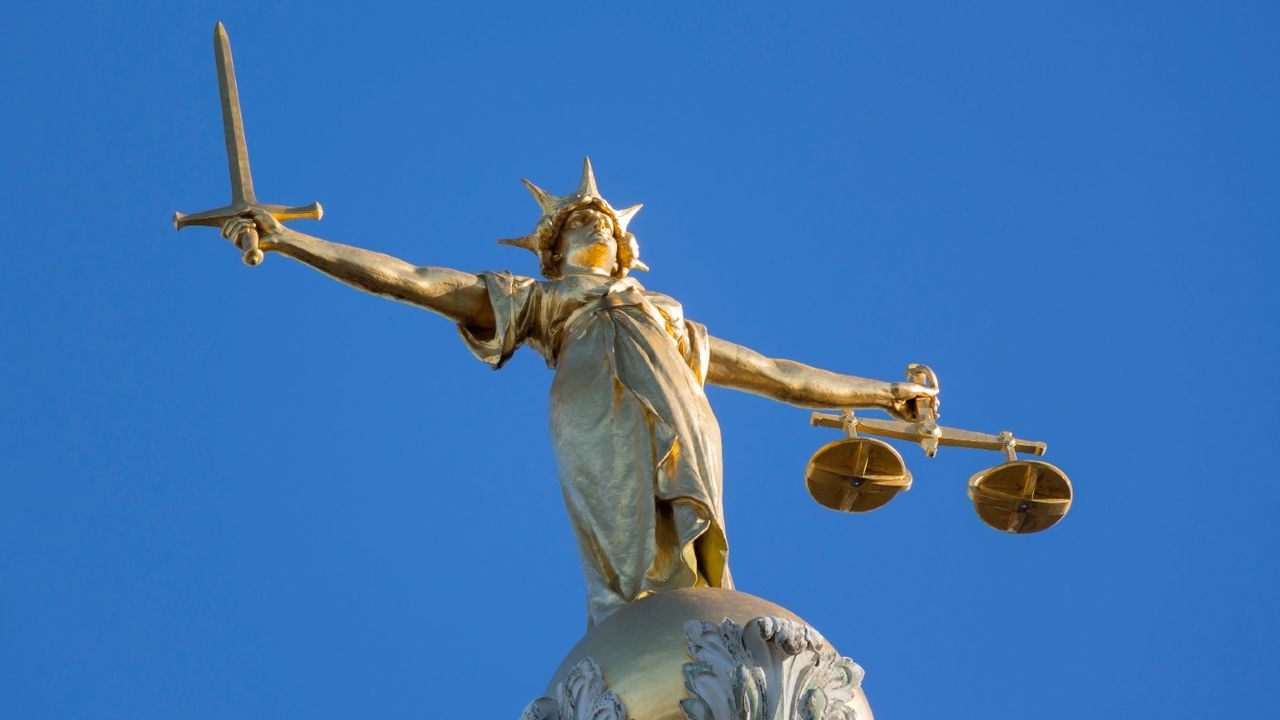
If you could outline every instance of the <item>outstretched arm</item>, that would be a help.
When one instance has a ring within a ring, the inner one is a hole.
[[[746,391],[793,405],[810,408],[880,408],[908,420],[916,420],[916,399],[934,398],[937,390],[908,382],[892,383],[831,372],[789,360],[769,358],[748,348],[714,337],[710,337],[710,358],[707,381],[714,384]]]
[[[385,254],[331,242],[297,232],[285,227],[266,212],[254,210],[249,216],[230,220],[223,226],[223,236],[235,240],[246,228],[256,226],[260,237],[259,248],[265,252],[276,252],[295,259],[360,290],[423,307],[479,331],[494,328],[494,319],[483,280],[472,274],[445,268],[419,267]]]

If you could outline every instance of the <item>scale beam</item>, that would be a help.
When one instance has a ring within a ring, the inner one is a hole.
[[[1074,493],[1069,479],[1059,468],[1040,460],[1018,460],[1018,453],[1042,456],[1048,448],[1045,442],[1016,439],[1008,430],[995,435],[936,425],[937,397],[915,407],[916,422],[859,418],[849,409],[838,414],[812,413],[811,425],[843,430],[847,437],[825,445],[811,459],[806,470],[806,484],[813,498],[826,507],[845,512],[865,512],[880,507],[911,486],[911,476],[899,454],[886,442],[861,435],[870,435],[918,443],[930,458],[941,445],[1003,452],[1007,461],[973,475],[968,482],[968,495],[980,519],[991,528],[1012,534],[1035,533],[1057,524],[1069,510]],[[910,381],[937,390],[937,377],[926,365],[908,365],[907,376]],[[877,465],[870,468],[864,458],[875,456]],[[872,497],[864,499],[870,488]]]
[[[855,432],[919,443],[931,437],[922,431],[917,423],[893,420],[871,419],[851,415],[845,416],[820,413],[813,413],[811,420],[811,425],[846,430],[851,421]],[[1022,440],[1010,437],[1012,445],[999,435],[994,435],[938,425],[939,434],[935,436],[937,445],[999,451],[1004,451],[1011,447],[1014,452],[1043,456],[1047,449],[1047,442]]]

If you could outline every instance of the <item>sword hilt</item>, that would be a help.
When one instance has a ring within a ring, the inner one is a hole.
[[[176,212],[173,218],[175,229],[179,230],[188,226],[195,225],[221,228],[228,220],[243,216],[245,212],[251,209],[264,210],[280,221],[306,218],[320,220],[323,215],[323,209],[319,202],[297,207],[241,202],[220,208],[199,213],[187,214]],[[246,228],[234,241],[237,248],[243,252],[242,258],[245,264],[252,267],[261,263],[264,257],[259,247],[259,238],[256,227]]]
[[[242,260],[248,266],[253,267],[259,265],[264,258],[264,255],[258,246],[259,240],[258,232],[255,227],[250,226],[244,229],[234,241],[237,248],[242,251]]]

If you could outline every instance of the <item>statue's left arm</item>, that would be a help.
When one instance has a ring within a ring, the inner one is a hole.
[[[915,420],[915,400],[923,398],[932,398],[937,394],[935,389],[908,382],[887,382],[832,372],[789,360],[770,358],[743,346],[714,337],[709,337],[709,361],[706,380],[713,384],[745,391],[797,406],[809,408],[880,408],[905,419]]]

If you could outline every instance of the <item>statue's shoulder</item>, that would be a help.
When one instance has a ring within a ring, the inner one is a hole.
[[[480,281],[490,288],[491,293],[496,292],[507,294],[527,294],[544,292],[549,289],[549,281],[514,274],[506,270],[499,271],[483,271],[475,274]]]
[[[660,309],[665,316],[670,320],[679,319],[683,319],[683,306],[678,300],[671,296],[661,292],[645,289],[641,286],[640,288],[648,302]]]

